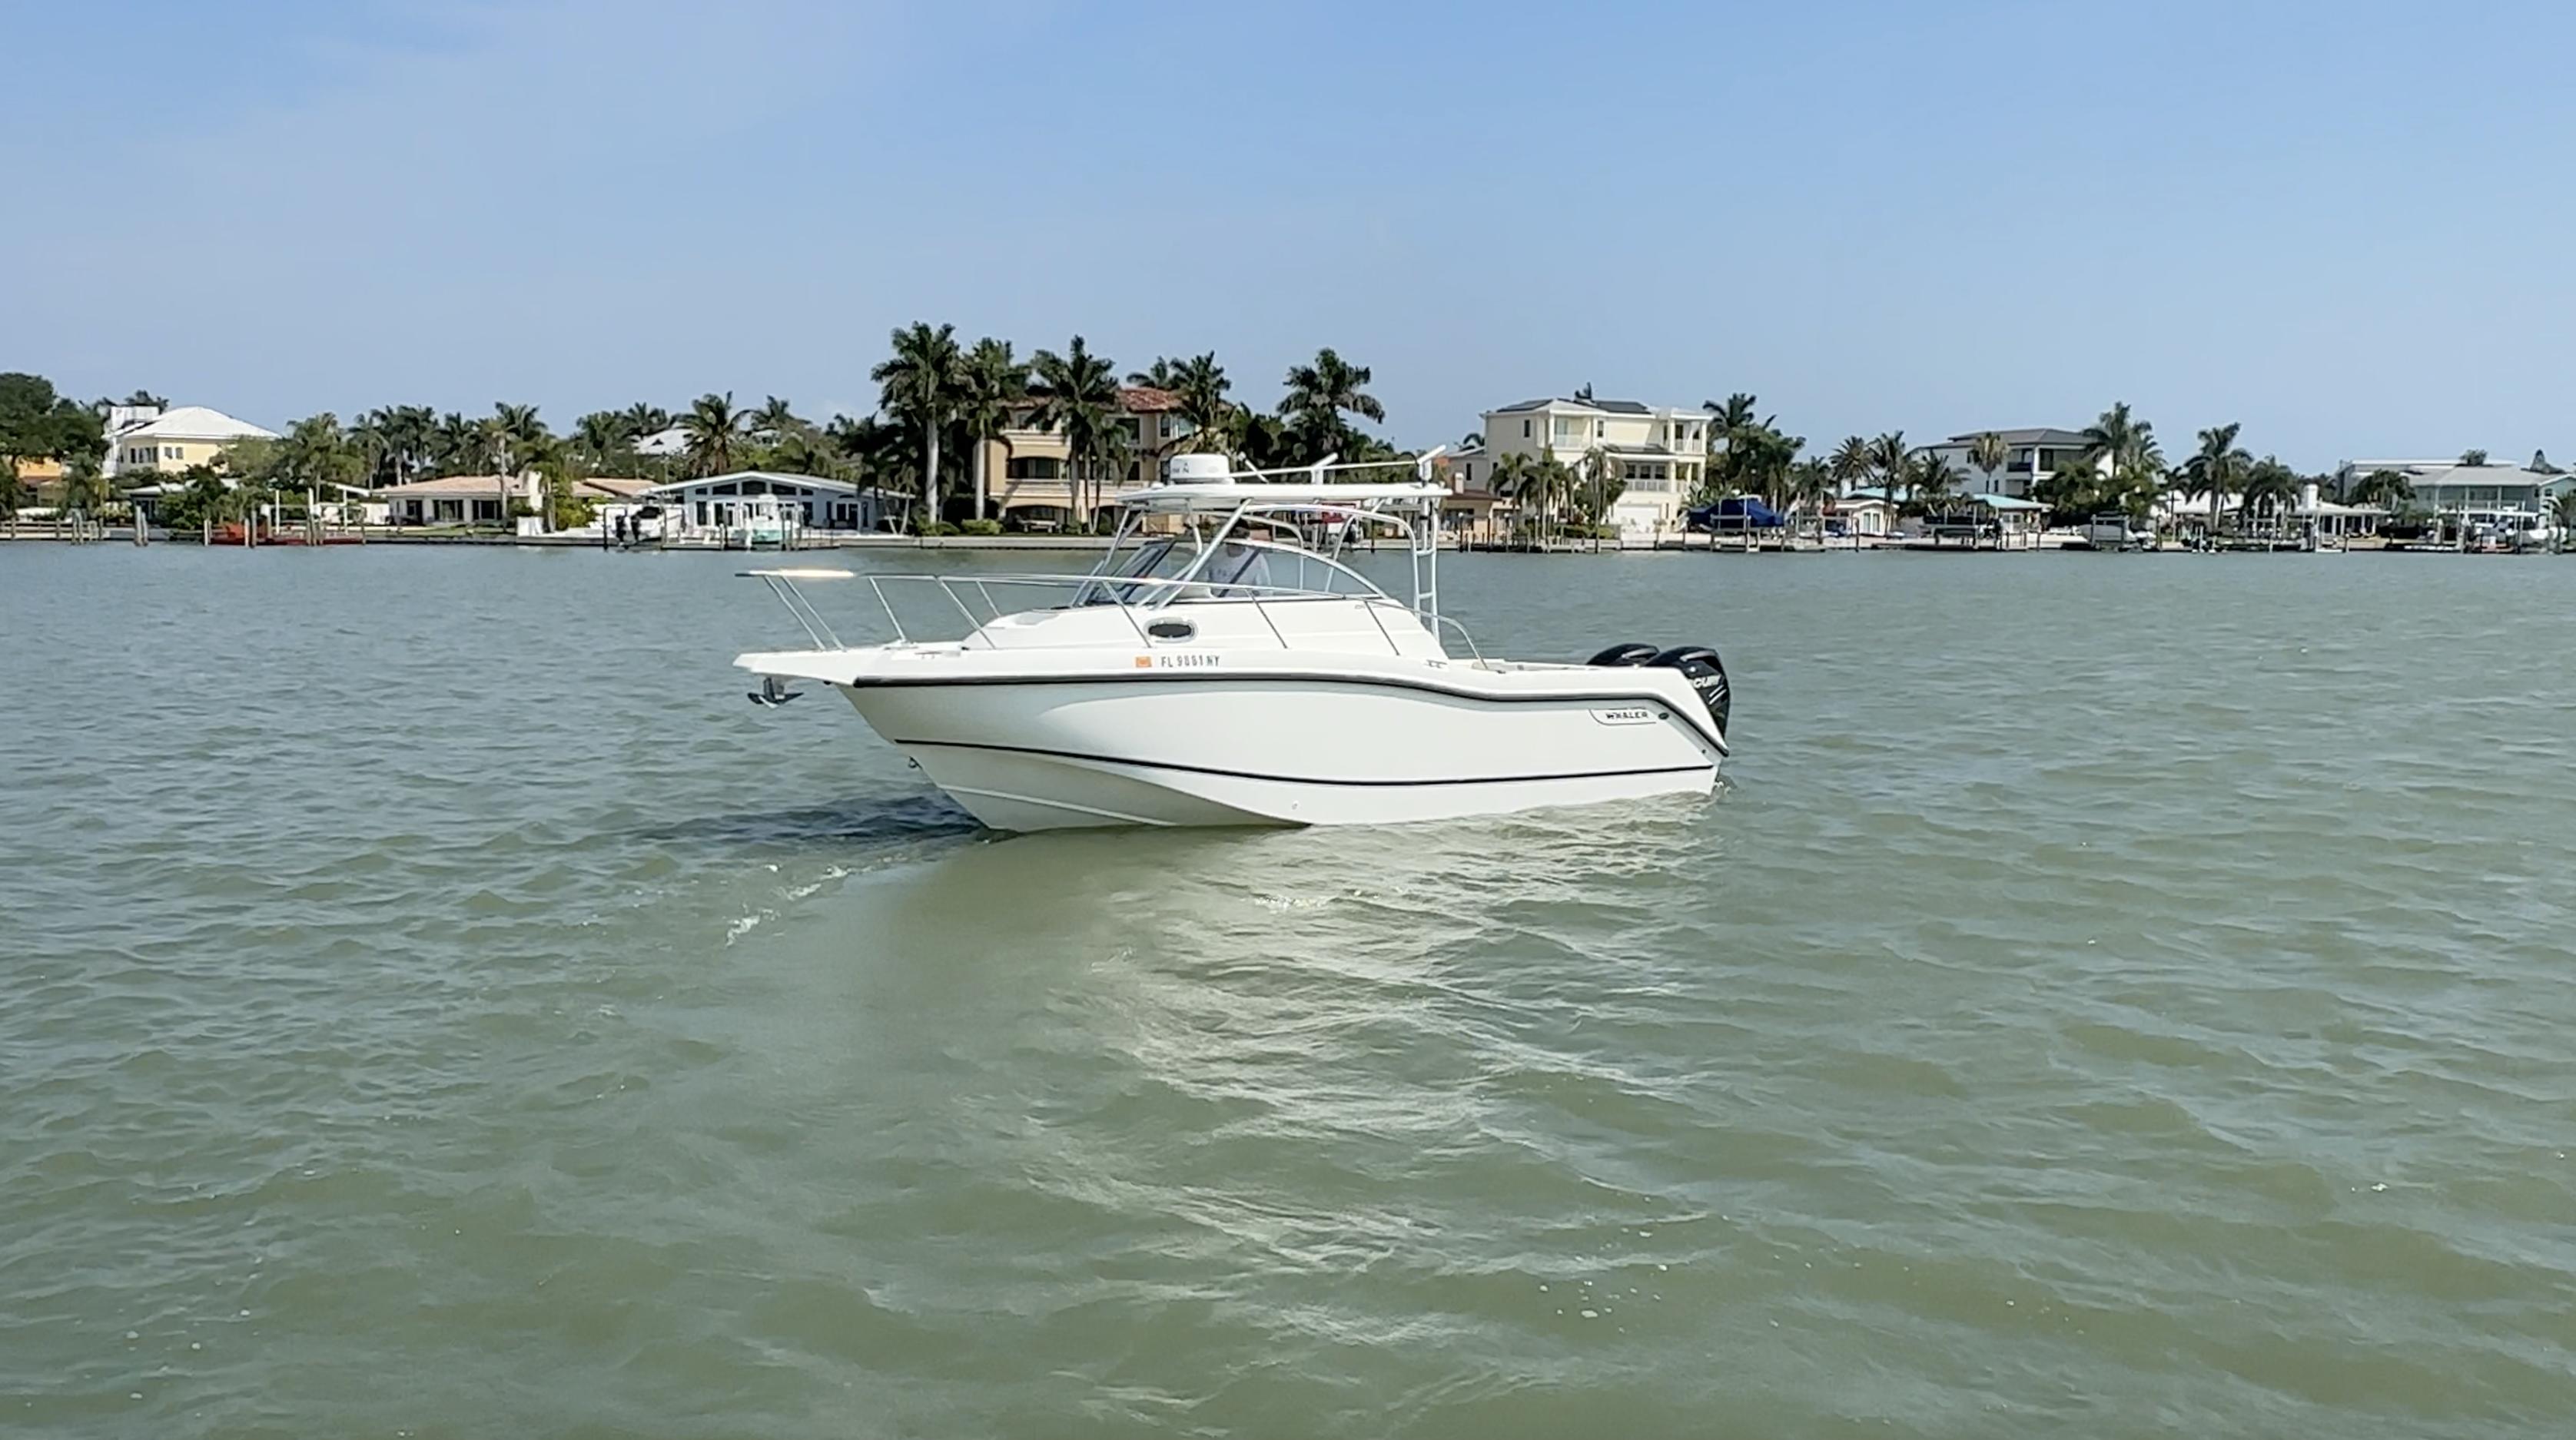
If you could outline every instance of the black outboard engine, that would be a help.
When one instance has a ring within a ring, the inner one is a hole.
[[[1590,658],[1585,664],[1598,667],[1632,667],[1643,666],[1655,660],[1659,652],[1657,646],[1636,642],[1626,642],[1609,647]]]
[[[1700,696],[1721,735],[1727,734],[1731,707],[1731,692],[1728,678],[1717,651],[1705,646],[1679,646],[1657,653],[1647,664],[1679,669]]]

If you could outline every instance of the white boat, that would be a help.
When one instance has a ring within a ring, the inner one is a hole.
[[[743,654],[734,663],[764,679],[754,701],[777,706],[806,681],[831,686],[945,792],[990,827],[1011,831],[1110,825],[1383,824],[1710,791],[1728,746],[1729,687],[1719,656],[1702,646],[1616,645],[1584,665],[1487,659],[1437,607],[1437,506],[1447,492],[1421,470],[1405,484],[1336,480],[1327,464],[1296,472],[1229,473],[1218,456],[1175,459],[1172,480],[1129,496],[1110,552],[1087,576],[866,575],[895,632],[892,643],[845,646],[799,588],[800,581],[853,579],[848,570],[756,569],[808,633],[809,648]],[[1401,539],[1412,569],[1410,602],[1389,595],[1346,563],[1350,543],[1371,533]],[[912,584],[967,623],[958,639],[916,638],[888,596]]]

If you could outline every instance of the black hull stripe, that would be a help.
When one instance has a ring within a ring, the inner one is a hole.
[[[1350,779],[1287,776],[1212,767],[1019,746],[965,742],[895,739],[890,742],[902,748],[922,747],[971,750],[1172,771],[1275,783],[1381,788],[1483,785],[1550,781],[1617,778],[1712,771],[1715,765],[1699,764],[1582,772],[1441,779]]]
[[[960,676],[896,679],[863,677],[840,683],[844,688],[894,690],[956,686],[1021,686],[1196,682],[1314,685],[1321,684],[1408,689],[1490,704],[1594,703],[1598,702],[1653,705],[1678,714],[1683,723],[1725,755],[1731,753],[1723,736],[1708,723],[1703,709],[1696,712],[1654,693],[1581,691],[1539,695],[1499,695],[1399,676],[1295,674],[1251,674],[1210,667],[1202,669],[1159,669],[1079,675],[1011,676]]]

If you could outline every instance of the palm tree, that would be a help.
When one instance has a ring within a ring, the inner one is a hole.
[[[1703,409],[1713,416],[1708,432],[1709,448],[1713,451],[1725,440],[1756,422],[1758,402],[1753,394],[1738,391],[1722,403],[1714,401],[1703,402]]]
[[[604,470],[609,457],[630,445],[637,438],[628,412],[598,411],[583,415],[575,424],[574,437],[578,445]]]
[[[1480,432],[1471,431],[1462,436],[1456,444],[1456,448],[1461,451],[1471,451],[1483,448],[1485,443],[1485,436]]]
[[[1823,515],[1836,493],[1837,483],[1829,463],[1811,458],[1794,462],[1785,473],[1781,497],[1788,512],[1794,516],[1814,516],[1821,536]]]
[[[767,465],[784,473],[841,479],[849,468],[849,462],[838,446],[808,425],[788,431],[770,451]]]
[[[1082,336],[1075,335],[1063,353],[1039,349],[1032,358],[1030,397],[1036,402],[1027,422],[1033,427],[1061,433],[1068,448],[1068,500],[1073,498],[1075,485],[1088,474],[1090,485],[1088,504],[1083,506],[1084,524],[1094,524],[1099,504],[1101,474],[1121,455],[1128,431],[1122,421],[1115,367],[1107,358],[1090,353]]]
[[[976,519],[988,516],[989,486],[987,452],[990,442],[1001,441],[1013,421],[1013,409],[1024,401],[1028,390],[1028,367],[1015,357],[1010,342],[988,337],[980,340],[962,357],[956,419],[972,450],[972,478]]]
[[[2413,499],[2411,480],[2403,473],[2394,469],[2382,468],[2371,472],[2353,486],[2349,498],[2352,504],[2374,506],[2394,511]]]
[[[919,501],[935,520],[939,510],[939,443],[942,430],[952,421],[957,405],[963,359],[952,325],[932,326],[919,322],[891,333],[892,357],[873,368],[870,377],[881,385],[880,410],[918,435],[924,448]]]
[[[768,443],[775,444],[791,432],[804,427],[806,423],[794,413],[789,402],[772,394],[766,398],[763,404],[752,412],[747,423],[752,433]]]
[[[2458,461],[2460,466],[2473,468],[2486,466],[2489,462],[2488,452],[2484,449],[2472,448],[2462,453]]]
[[[19,513],[30,498],[30,492],[19,472],[19,457],[0,451],[0,522],[5,522],[9,534],[14,537]]]
[[[632,436],[640,440],[660,433],[672,427],[673,419],[669,412],[645,402],[638,402],[623,412]]]
[[[1212,351],[1174,363],[1167,374],[1168,388],[1180,398],[1178,414],[1186,433],[1176,439],[1186,448],[1221,453],[1238,447],[1245,412],[1226,397],[1232,382]]]
[[[1585,483],[1578,497],[1583,503],[1579,512],[1586,527],[1597,527],[1612,505],[1625,493],[1624,464],[1606,448],[1595,446],[1585,453],[1582,477]]]
[[[2231,423],[2199,431],[2200,449],[2184,464],[2183,471],[2193,489],[2207,489],[2210,533],[2216,534],[2225,502],[2224,497],[2231,488],[2243,492],[2247,474],[2253,463],[2250,454],[2236,445],[2242,423]]]
[[[2109,493],[2133,516],[2152,499],[2154,490],[2163,480],[2164,460],[2151,423],[2135,418],[2127,402],[2117,402],[2085,430],[2084,464],[2093,472],[2091,481],[2059,473],[2053,489],[2063,508],[2089,508],[2103,497],[2100,481],[2107,476]]]
[[[1836,448],[1827,462],[1828,473],[1836,483],[1847,489],[1868,476],[1874,464],[1872,448],[1869,441],[1856,434],[1848,436]]]
[[[728,473],[736,467],[737,444],[744,438],[747,412],[734,407],[731,391],[720,394],[710,393],[700,397],[679,421],[686,438],[684,460],[687,473],[693,479]]]
[[[1996,489],[1995,474],[2004,468],[2010,458],[2010,448],[2001,433],[1989,430],[1976,434],[1969,444],[1967,456],[1971,464],[1985,476],[1987,491],[1992,492]]]
[[[2556,532],[2552,548],[2562,553],[2569,548],[2572,539],[2576,539],[2576,489],[2563,490],[2551,498],[2550,508]]]
[[[65,467],[61,487],[60,513],[73,519],[76,539],[92,521],[97,521],[111,493],[111,489],[97,464],[84,458]]]
[[[1179,387],[1179,364],[1166,357],[1158,357],[1147,370],[1130,372],[1126,380],[1127,385],[1177,391]]]
[[[1348,412],[1380,423],[1386,418],[1382,404],[1363,389],[1373,380],[1370,367],[1351,365],[1329,347],[1320,350],[1311,364],[1292,366],[1284,377],[1285,394],[1278,407],[1279,414],[1291,421],[1291,429],[1308,443],[1315,459],[1350,448],[1351,427],[1341,417]]]
[[[1535,480],[1552,530],[1561,533],[1566,511],[1575,499],[1582,481],[1581,473],[1557,458],[1552,451],[1540,457]]]
[[[1882,434],[1868,444],[1870,469],[1880,481],[1893,518],[1903,501],[1898,492],[1901,486],[1910,486],[1913,469],[1910,450],[1900,430]]]
[[[478,424],[457,412],[448,412],[437,421],[434,430],[435,466],[450,474],[464,474],[479,468],[481,443]]]
[[[1497,498],[1512,503],[1516,509],[1524,508],[1524,499],[1532,495],[1537,466],[1534,456],[1523,453],[1510,453],[1498,460],[1489,478],[1490,487]]]
[[[1942,455],[1928,452],[1916,459],[1909,473],[1909,498],[1919,500],[1925,509],[1946,500],[1959,478],[1958,473]]]
[[[2276,457],[2268,455],[2246,467],[2239,509],[2240,516],[2251,516],[2259,512],[2268,515],[2281,513],[2295,506],[2304,483],[2299,475]]]

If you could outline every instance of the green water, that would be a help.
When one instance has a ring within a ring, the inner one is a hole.
[[[2564,1433],[2576,1411],[2576,669],[2566,658],[2576,562],[2446,557],[1464,557],[1447,566],[1445,598],[1491,652],[1573,657],[1620,638],[1718,642],[1737,678],[1737,757],[1716,800],[1371,832],[980,835],[829,698],[770,713],[745,705],[731,654],[781,637],[775,609],[720,556],[0,548],[0,1434],[15,1436],[2482,1436]]]

